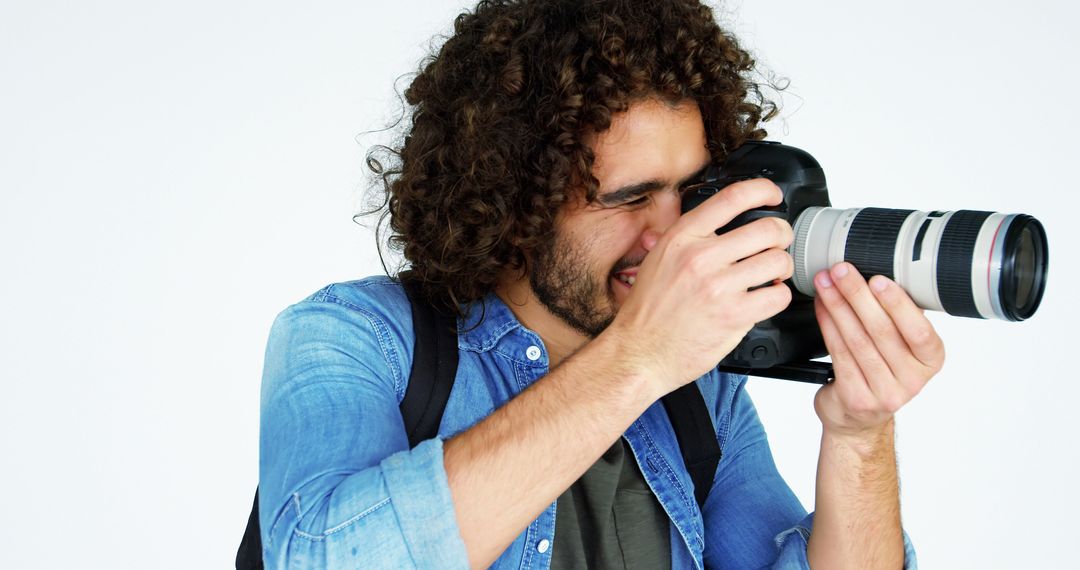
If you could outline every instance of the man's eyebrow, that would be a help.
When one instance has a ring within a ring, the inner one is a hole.
[[[650,192],[664,188],[666,185],[664,181],[654,179],[625,185],[611,192],[598,196],[597,201],[604,205],[615,205],[630,201]],[[701,176],[708,167],[710,163],[706,163],[705,165],[693,174],[685,178],[677,183],[676,187],[681,188],[692,182]]]

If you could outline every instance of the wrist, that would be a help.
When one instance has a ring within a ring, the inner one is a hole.
[[[842,429],[823,426],[822,437],[823,446],[828,446],[842,449],[861,458],[871,458],[885,451],[891,452],[894,447],[895,419],[891,417],[879,425],[854,429]]]
[[[633,340],[625,335],[620,330],[610,327],[580,350],[578,354],[587,353],[589,359],[602,364],[604,370],[597,375],[610,379],[614,389],[629,401],[641,406],[643,410],[668,392],[663,387],[662,367],[656,366],[656,361],[644,351],[635,346]]]

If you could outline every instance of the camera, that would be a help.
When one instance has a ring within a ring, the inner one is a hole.
[[[784,200],[777,206],[748,210],[715,232],[721,234],[762,217],[779,217],[791,223],[796,237],[788,249],[794,260],[794,276],[785,282],[792,290],[792,302],[784,311],[756,325],[718,366],[723,370],[760,376],[827,384],[833,377],[831,364],[812,360],[827,353],[813,312],[813,275],[842,261],[850,262],[866,278],[879,273],[897,282],[920,307],[957,316],[1021,321],[1033,316],[1045,291],[1048,263],[1048,245],[1043,225],[1030,215],[969,210],[927,211],[869,207],[841,209],[831,207],[823,169],[808,152],[772,141],[748,141],[730,154],[722,164],[710,166],[683,194],[681,210],[685,213],[732,183],[753,178],[768,178],[781,188]]]

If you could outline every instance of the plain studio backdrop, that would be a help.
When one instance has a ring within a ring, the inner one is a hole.
[[[331,2],[5,2],[0,7],[0,343],[0,487],[3,491],[0,568],[223,568],[231,566],[257,480],[258,397],[264,344],[276,313],[326,284],[381,273],[371,230],[353,222],[369,184],[362,157],[370,144],[392,141],[392,133],[360,135],[391,123],[401,110],[394,91],[465,4],[459,1]],[[776,2],[725,4],[720,17],[761,61],[764,75],[791,81],[769,136],[811,151],[826,169],[833,205],[1024,212],[1038,217],[1048,229],[1051,255],[1050,283],[1038,314],[1021,324],[931,315],[949,349],[945,369],[897,418],[904,523],[925,568],[1059,568],[1077,564],[1065,546],[1075,537],[1078,412],[1076,264],[1077,62],[1076,3],[1060,1]],[[750,384],[783,475],[808,509],[812,508],[820,424],[812,408],[814,386],[756,378]]]

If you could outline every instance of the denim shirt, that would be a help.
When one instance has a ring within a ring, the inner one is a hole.
[[[467,553],[459,532],[443,462],[442,442],[475,424],[549,372],[548,353],[539,336],[519,323],[510,310],[493,294],[474,304],[458,325],[459,368],[437,435],[410,450],[399,408],[410,375],[414,340],[410,303],[400,284],[385,277],[329,285],[280,313],[273,324],[266,349],[261,398],[260,461],[260,523],[266,568],[468,568]],[[669,517],[672,568],[808,568],[806,550],[812,519],[777,472],[763,428],[745,388],[746,377],[714,371],[696,381],[709,405],[722,455],[704,511],[699,508],[671,425],[661,402],[655,403],[623,433],[646,480]],[[557,508],[554,501],[521,533],[491,567],[499,569],[549,568]],[[906,568],[916,568],[914,553],[905,533]],[[535,453],[559,453],[559,449],[537,449]]]

